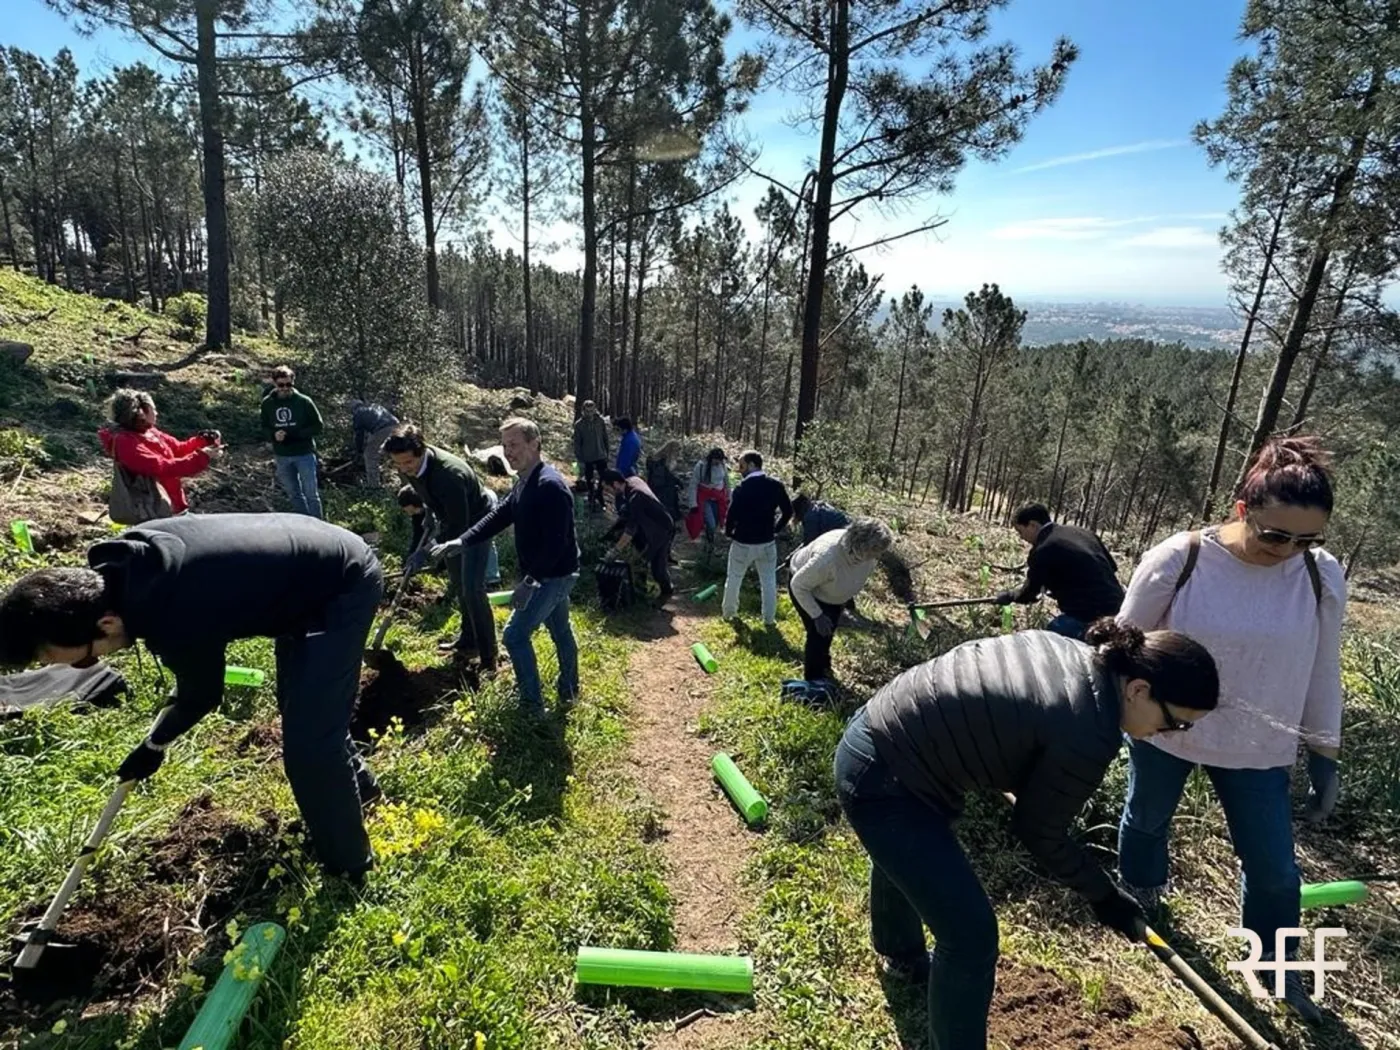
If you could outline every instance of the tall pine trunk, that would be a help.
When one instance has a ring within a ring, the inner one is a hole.
[[[210,349],[225,348],[231,346],[230,247],[226,201],[226,179],[223,135],[217,71],[215,18],[219,0],[195,0],[197,46],[196,51],[196,79],[202,138],[203,186],[208,254],[207,275],[207,305],[205,346]]]

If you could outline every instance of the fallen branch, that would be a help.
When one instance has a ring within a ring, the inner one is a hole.
[[[122,337],[124,342],[134,343],[138,343],[141,339],[150,329],[151,325],[145,325],[134,334]]]
[[[46,321],[56,313],[57,307],[54,307],[44,312],[25,319],[21,319],[17,322],[21,325],[25,326],[42,321]]]
[[[704,1018],[716,1016],[712,1011],[706,1008],[699,1008],[680,1018],[674,1023],[673,1030],[679,1031]]]

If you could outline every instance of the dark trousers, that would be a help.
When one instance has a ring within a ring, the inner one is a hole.
[[[870,906],[872,943],[877,954],[911,962],[925,953],[924,925],[932,931],[934,939],[927,986],[930,1047],[934,1050],[986,1050],[987,1019],[994,988],[999,943],[996,915],[945,814],[914,796],[899,782],[876,751],[863,707],[850,721],[835,756],[834,767],[839,804],[871,859]]]
[[[793,597],[793,602],[805,631],[804,658],[804,678],[809,681],[831,678],[831,649],[835,632],[843,612],[842,606],[818,602],[821,609],[830,620],[833,626],[832,635],[824,636],[815,628],[813,620]]]
[[[364,645],[383,592],[382,576],[377,563],[351,588],[326,606],[324,622],[301,637],[279,637],[275,641],[278,704],[282,719],[284,768],[318,858],[330,872],[356,874],[370,867],[372,854],[362,817],[360,794],[375,789],[376,782],[350,739],[348,729],[358,690]]]
[[[588,498],[590,505],[603,506],[603,499],[601,473],[607,466],[607,459],[600,459],[582,462],[584,478],[588,493]]]
[[[659,587],[663,597],[670,595],[674,590],[669,567],[670,555],[675,536],[675,529],[659,536],[649,534],[646,538],[646,552],[651,573]]]
[[[478,544],[463,549],[459,556],[449,557],[446,561],[450,588],[457,597],[461,625],[455,648],[460,651],[478,653],[483,667],[493,668],[497,660],[497,645],[495,625],[486,587],[486,570],[490,552],[490,544]]]

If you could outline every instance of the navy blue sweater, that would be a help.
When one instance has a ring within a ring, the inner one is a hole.
[[[461,536],[463,545],[468,546],[486,542],[513,524],[519,573],[539,581],[569,576],[579,571],[579,551],[575,531],[573,495],[562,477],[551,465],[541,462],[517,482],[505,499]]]
[[[725,532],[735,542],[753,545],[765,544],[774,541],[777,532],[786,527],[792,515],[792,507],[785,485],[758,470],[747,475],[734,491],[726,518]]]

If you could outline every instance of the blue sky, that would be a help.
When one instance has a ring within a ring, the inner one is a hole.
[[[1025,299],[1110,300],[1156,304],[1225,305],[1216,232],[1238,195],[1189,140],[1194,123],[1221,111],[1228,67],[1243,50],[1236,33],[1245,0],[1017,0],[993,16],[992,40],[1013,40],[1027,62],[1044,59],[1058,35],[1069,35],[1081,52],[1059,101],[1032,122],[1023,141],[998,165],[969,164],[959,176],[955,194],[917,201],[896,220],[868,212],[834,232],[846,244],[870,241],[937,213],[949,221],[939,229],[860,256],[868,268],[886,274],[886,288],[895,293],[915,282],[932,296],[960,296],[985,281],[996,281],[1013,296]],[[113,32],[85,39],[40,0],[11,0],[0,42],[51,56],[59,47],[70,46],[85,75],[151,56],[148,50]],[[757,166],[791,185],[799,183],[815,151],[815,134],[786,126],[793,100],[772,90],[755,99],[744,122],[764,150]],[[766,184],[754,179],[737,189],[732,207],[749,222]],[[557,264],[571,267],[578,256],[563,228]],[[748,40],[741,28],[736,48]]]

